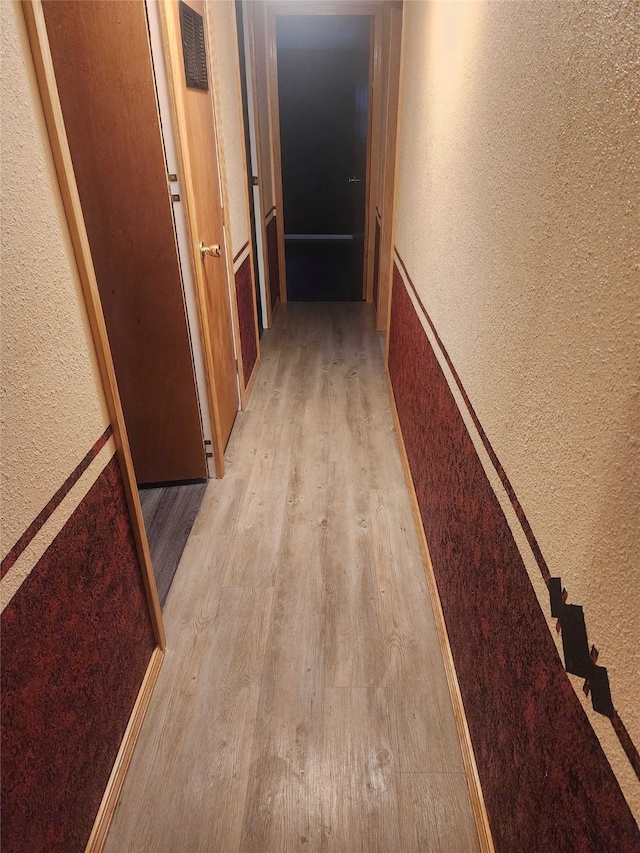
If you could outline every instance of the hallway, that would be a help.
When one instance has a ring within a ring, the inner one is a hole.
[[[107,841],[106,853],[149,851],[184,853],[303,851],[406,853],[431,850],[465,853],[478,849],[467,785],[415,528],[395,436],[384,373],[381,339],[374,330],[370,306],[360,303],[303,303],[281,306],[275,328],[262,336],[262,366],[247,410],[239,415],[227,450],[227,475],[210,482],[164,609],[168,643],[166,656]]]

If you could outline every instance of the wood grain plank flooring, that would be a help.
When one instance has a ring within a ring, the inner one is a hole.
[[[385,688],[328,688],[324,691],[322,816],[321,853],[342,853],[347,850],[362,853],[385,853],[399,850],[401,837],[394,771],[394,757],[390,728],[390,709]]]
[[[318,324],[311,322],[289,330],[288,341],[293,347],[286,362],[296,380],[291,386],[276,452],[289,460],[287,470],[282,473],[286,504],[275,576],[276,588],[248,786],[241,851],[283,851],[300,849],[314,853],[319,852],[320,792],[319,756],[322,742],[322,681],[320,557],[327,503],[326,412],[321,405],[326,393],[328,367],[317,341]]]
[[[396,775],[396,783],[400,824],[402,828],[399,851],[405,853],[476,853],[478,846],[477,836],[467,792],[460,784],[457,775],[446,773],[402,773]]]
[[[281,305],[276,326],[261,339],[262,361],[248,409],[239,414],[226,453],[226,478],[209,484],[165,606],[167,655],[106,845],[106,852],[206,853],[416,853],[428,850],[473,853],[479,849],[447,685],[388,401],[380,343],[369,306],[354,303]]]
[[[142,510],[161,607],[165,602],[174,576],[206,490],[207,483],[193,483],[183,485],[146,488],[139,491]]]

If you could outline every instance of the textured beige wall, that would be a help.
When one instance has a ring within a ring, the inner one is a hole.
[[[108,421],[93,347],[47,136],[21,10],[17,3],[1,2],[0,10],[2,26],[1,107],[1,163],[2,221],[1,236],[2,354],[1,405],[2,506],[1,555],[7,552],[107,427]]]
[[[247,176],[243,157],[244,143],[244,130],[242,120],[242,105],[239,74],[239,62],[234,0],[218,0],[208,5],[213,45],[213,64],[218,97],[218,131],[228,196],[229,217],[233,254],[237,254],[249,239],[249,229],[246,201]]]
[[[405,43],[396,244],[461,377],[479,417],[523,505],[553,575],[561,575],[572,602],[584,605],[589,639],[600,651],[599,663],[608,668],[614,702],[636,745],[640,747],[640,319],[639,164],[640,5],[612,0],[593,2],[414,2],[405,3]],[[640,817],[640,788],[605,719],[589,714],[636,814]]]

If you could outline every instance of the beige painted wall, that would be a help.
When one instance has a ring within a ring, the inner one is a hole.
[[[244,130],[242,120],[242,97],[240,88],[238,48],[234,0],[218,0],[207,5],[213,43],[213,60],[215,83],[217,90],[217,127],[223,163],[221,165],[226,181],[229,210],[228,219],[230,226],[233,255],[237,254],[249,240],[249,227],[246,200],[247,177],[243,155],[244,145]]]
[[[2,522],[0,552],[5,555],[104,431],[108,419],[83,300],[52,159],[20,5],[2,1],[0,8],[2,26],[1,107],[2,218],[1,235],[2,362],[0,435],[2,463]]]
[[[572,602],[584,605],[589,639],[600,651],[599,663],[608,668],[614,702],[634,741],[640,747],[640,349],[640,243],[638,239],[638,203],[640,199],[638,5],[610,0],[580,3],[414,2],[405,3],[405,37],[396,245],[460,375],[480,419],[520,499],[553,574],[561,575]],[[640,786],[604,719],[585,706],[639,820]]]

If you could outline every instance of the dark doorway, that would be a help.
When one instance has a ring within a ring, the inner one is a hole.
[[[370,37],[371,21],[368,16],[306,15],[302,16],[278,16],[276,27],[287,286],[289,301],[327,301],[362,300],[363,291],[364,231],[365,221]]]

